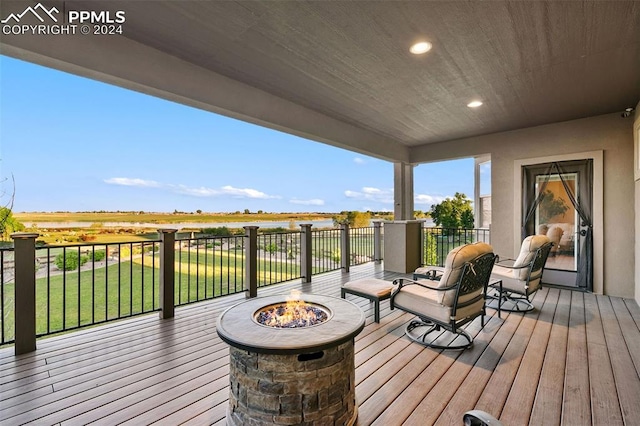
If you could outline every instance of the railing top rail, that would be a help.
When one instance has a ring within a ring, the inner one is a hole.
[[[230,235],[224,236],[216,235],[206,236],[202,236],[191,238],[176,238],[175,241],[188,241],[201,240],[222,239],[241,238],[245,236],[245,234],[238,234],[236,235]]]
[[[158,239],[158,240],[131,241],[98,242],[83,243],[71,244],[54,244],[36,245],[36,250],[58,248],[76,248],[80,247],[103,246],[110,246],[122,244],[140,244],[159,243],[162,241]]]

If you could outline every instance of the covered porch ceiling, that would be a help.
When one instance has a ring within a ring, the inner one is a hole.
[[[69,10],[124,11],[123,35],[56,35],[2,34],[0,53],[283,131],[386,160],[411,163],[422,160],[411,153],[423,145],[615,112],[635,106],[640,98],[640,1],[494,1],[490,2],[448,1],[344,1],[340,2],[178,1],[41,1],[44,6],[57,8],[65,19]],[[3,1],[0,7],[1,18],[35,5],[33,1]],[[433,43],[433,50],[419,57],[409,53],[409,46],[422,39]],[[478,109],[467,108],[468,102],[478,99],[485,103]]]

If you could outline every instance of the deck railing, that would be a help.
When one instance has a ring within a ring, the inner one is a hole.
[[[0,345],[16,342],[16,351],[27,352],[38,337],[160,310],[162,317],[173,316],[173,307],[245,291],[248,297],[256,297],[258,288],[299,278],[308,283],[313,275],[375,260],[381,261],[381,226],[377,224],[373,227],[312,230],[310,225],[302,225],[301,231],[258,234],[257,227],[246,227],[245,235],[175,239],[175,230],[161,230],[161,239],[135,242],[35,247],[36,234],[16,234],[15,249],[0,249]],[[34,336],[25,347],[19,349],[18,334]],[[20,273],[25,286],[14,287]],[[33,286],[33,296],[26,290]],[[33,315],[35,322],[28,320]]]
[[[90,244],[63,246],[36,247],[36,335],[41,336],[150,312],[158,310],[158,275],[155,266],[158,262],[159,241],[147,241],[107,244]]]
[[[479,242],[483,242],[490,243],[490,229],[484,229],[445,228],[440,227],[425,227],[423,230],[423,243],[424,251],[423,264],[427,266],[443,266],[447,255],[451,249],[464,244]]]
[[[243,285],[244,255],[244,236],[222,236],[218,237],[205,237],[190,239],[182,239],[175,242],[176,251],[175,256],[175,285],[176,289],[174,304],[178,306],[232,294],[244,291]]]

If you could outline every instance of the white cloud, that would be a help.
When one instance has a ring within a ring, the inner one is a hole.
[[[272,196],[260,191],[254,189],[244,188],[235,188],[231,186],[227,185],[227,186],[222,187],[222,192],[229,195],[239,198],[267,199],[281,198],[277,196]]]
[[[180,184],[165,184],[150,180],[146,180],[135,178],[124,178],[118,177],[103,180],[105,183],[124,186],[146,187],[150,187],[163,189],[167,191],[198,197],[231,196],[235,198],[266,199],[276,199],[281,197],[267,194],[258,190],[249,188],[238,188],[228,185],[222,187],[218,189],[206,187],[191,187]]]
[[[171,189],[175,192],[187,195],[190,195],[198,197],[210,197],[220,195],[221,193],[220,191],[210,188],[203,187],[195,188],[188,187],[184,185],[168,185],[166,187]]]
[[[325,204],[324,200],[319,199],[301,200],[296,199],[292,199],[288,201],[293,204],[305,205],[320,206],[324,205]]]
[[[147,180],[136,178],[130,178],[116,177],[114,178],[104,179],[104,183],[125,186],[148,187],[159,187],[162,185],[155,181],[151,180]]]
[[[353,160],[353,162],[360,165],[361,164],[365,164],[366,162],[363,158],[359,157],[355,157]]]
[[[347,198],[353,198],[351,199],[370,201],[382,203],[393,203],[394,200],[393,195],[393,190],[389,189],[382,189],[371,187],[364,187],[359,191],[346,190],[344,193]]]
[[[343,194],[348,198],[358,200],[369,201],[388,204],[393,204],[394,198],[393,190],[389,189],[383,189],[372,187],[363,187],[360,191],[346,190]],[[416,194],[414,200],[416,204],[427,205],[438,204],[448,197],[442,196],[438,196],[423,194]]]
[[[448,197],[440,196],[435,196],[424,194],[417,194],[419,195],[415,195],[414,202],[417,204],[425,204],[429,205],[438,204],[445,200]]]

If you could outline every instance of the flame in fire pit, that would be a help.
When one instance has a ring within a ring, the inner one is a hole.
[[[270,305],[260,309],[255,316],[256,321],[260,324],[276,328],[296,328],[312,326],[322,323],[328,319],[327,311],[318,305],[308,303],[300,299],[300,291],[293,290],[290,296],[286,297],[286,303]]]

